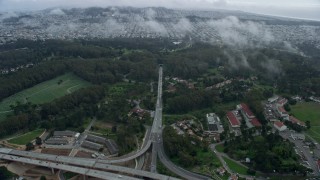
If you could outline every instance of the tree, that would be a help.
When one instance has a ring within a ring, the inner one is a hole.
[[[46,177],[45,176],[41,176],[40,179],[41,180],[46,180]]]
[[[26,144],[26,151],[30,151],[30,150],[34,149],[34,145],[30,142]]]
[[[116,133],[117,131],[117,126],[115,125],[111,127],[113,128],[111,129],[112,133]]]
[[[41,145],[42,143],[42,139],[40,137],[36,137],[36,145]]]
[[[311,127],[311,122],[310,121],[306,121],[307,130],[308,129],[312,128]]]
[[[291,109],[289,105],[290,104],[286,104],[285,103],[284,108],[286,111],[291,111]]]

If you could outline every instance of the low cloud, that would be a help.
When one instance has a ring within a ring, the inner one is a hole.
[[[58,8],[51,10],[49,13],[49,14],[54,15],[65,15],[64,11],[59,8]]]
[[[250,21],[240,21],[237,17],[233,16],[230,16],[223,19],[209,21],[208,24],[210,26],[216,30],[220,36],[223,43],[224,43],[231,46],[243,47],[245,46],[250,47],[263,45],[267,45],[273,41],[274,41],[274,38],[272,34],[266,27],[264,24]]]

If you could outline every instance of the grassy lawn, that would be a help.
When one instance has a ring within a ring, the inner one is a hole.
[[[240,174],[247,175],[247,171],[248,169],[238,164],[234,161],[228,158],[224,157],[223,158],[224,160],[228,166],[232,171]]]
[[[55,78],[41,83],[30,88],[26,89],[7,98],[3,99],[0,103],[0,120],[3,120],[10,111],[10,105],[14,105],[18,101],[22,103],[30,102],[34,104],[40,104],[49,102],[57,98],[64,96],[84,87],[90,86],[89,82],[83,80],[71,73],[67,73],[67,74],[59,76]]]
[[[311,129],[307,131],[307,135],[308,134],[320,143],[320,104],[319,104],[312,102],[303,102],[299,103],[295,104],[297,105],[291,106],[291,112],[294,116],[303,121],[310,121],[311,123]]]
[[[224,145],[222,144],[220,144],[216,146],[215,145],[215,149],[219,152],[223,152],[224,150]]]
[[[44,131],[44,129],[39,129],[32,131],[24,134],[15,138],[12,139],[8,141],[9,143],[21,145],[25,145],[33,140],[37,137],[41,135]]]

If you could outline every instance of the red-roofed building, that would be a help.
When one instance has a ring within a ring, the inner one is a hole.
[[[290,116],[289,119],[292,123],[298,124],[298,125],[306,127],[304,126],[306,126],[305,123],[296,118],[292,116]]]
[[[287,111],[285,110],[283,106],[278,106],[277,109],[278,112],[281,117],[287,120],[288,120],[288,116],[289,116]]]
[[[255,127],[261,127],[262,126],[260,122],[257,118],[253,118],[252,120],[251,118],[251,124]]]
[[[319,172],[320,170],[320,158],[317,162],[318,168]]]
[[[280,121],[275,121],[274,123],[274,127],[279,131],[283,131],[287,129],[287,127]]]
[[[278,101],[278,105],[283,106],[287,103],[288,100],[285,98],[283,98]]]
[[[228,111],[230,112],[227,112],[227,117],[231,126],[234,128],[236,127],[240,127],[240,122],[233,112],[232,111]]]
[[[243,103],[239,106],[241,106],[241,110],[245,116],[249,119],[256,117],[255,116],[250,109],[245,103]]]

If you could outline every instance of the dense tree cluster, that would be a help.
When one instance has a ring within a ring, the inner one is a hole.
[[[214,97],[217,96],[216,92],[214,91],[194,90],[192,91],[187,91],[183,93],[179,93],[182,91],[180,91],[175,94],[170,94],[168,93],[164,95],[165,101],[165,111],[169,113],[185,113],[193,110],[207,108],[213,105],[214,101]]]
[[[250,136],[247,139],[238,137],[234,137],[229,139],[229,141],[226,141],[224,151],[231,157],[240,160],[242,160],[246,158],[250,158],[252,162],[249,166],[255,169],[265,172],[277,172],[281,173],[298,172],[302,174],[306,173],[307,168],[299,164],[297,161],[298,156],[295,153],[293,149],[293,144],[288,141],[284,142],[282,138],[277,134],[271,134],[263,136]]]
[[[163,132],[164,146],[166,153],[170,158],[174,158],[178,159],[179,163],[185,167],[191,167],[198,164],[202,164],[195,157],[197,154],[197,150],[202,151],[208,151],[207,146],[205,143],[200,141],[196,138],[189,136],[184,136],[178,135],[174,129],[170,126],[166,126],[168,127],[165,127]]]

